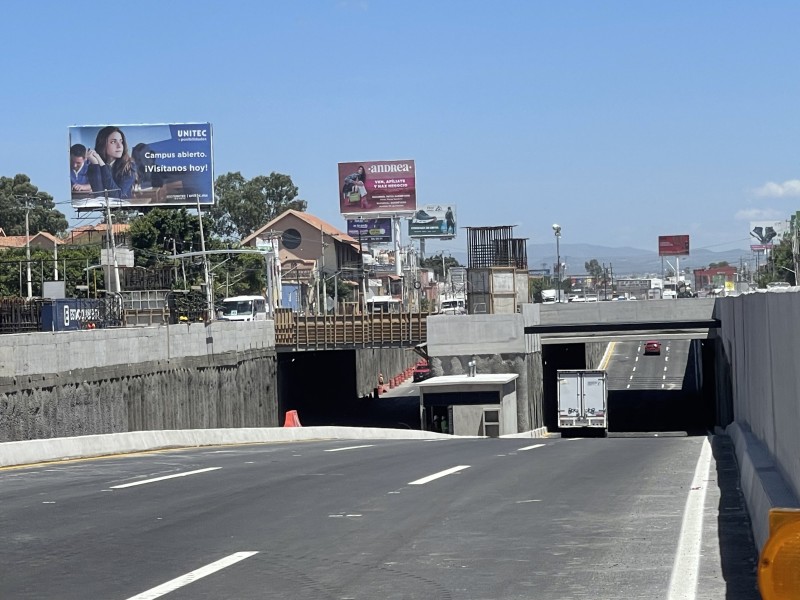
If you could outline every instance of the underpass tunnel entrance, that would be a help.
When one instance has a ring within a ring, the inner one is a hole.
[[[355,350],[337,350],[333,351],[311,351],[278,353],[278,390],[279,414],[282,418],[288,410],[297,410],[300,421],[303,426],[321,425],[345,425],[357,415],[358,405],[356,387]]]
[[[662,339],[658,353],[652,350],[645,353],[645,340],[620,340],[610,343],[608,359],[605,366],[608,380],[608,432],[685,432],[689,434],[703,434],[716,425],[714,364],[714,338],[704,339]],[[544,372],[543,397],[546,425],[550,431],[560,431],[558,424],[557,369],[586,369],[584,344],[547,344],[542,349]]]

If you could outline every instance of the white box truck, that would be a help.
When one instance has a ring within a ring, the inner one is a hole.
[[[590,428],[607,430],[607,385],[606,372],[602,370],[557,370],[558,387],[557,391],[558,397],[559,429]]]

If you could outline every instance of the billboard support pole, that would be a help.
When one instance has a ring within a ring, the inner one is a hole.
[[[113,226],[110,208],[110,203],[108,189],[104,190],[106,214],[106,223],[108,242],[113,264],[113,293],[120,293],[119,271],[116,253],[115,236],[114,238]]]
[[[203,263],[205,286],[206,284],[206,322],[210,322],[213,317],[213,291],[210,284],[210,275],[207,258],[201,209],[200,200],[200,196],[198,193],[197,198],[197,208],[199,223],[199,229],[201,241],[201,250]]]

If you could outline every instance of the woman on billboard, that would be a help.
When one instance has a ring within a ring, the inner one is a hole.
[[[360,165],[355,172],[345,177],[342,191],[344,204],[346,206],[358,205],[361,208],[365,209],[369,208],[366,200],[367,196],[367,192],[365,184],[366,178],[364,167]]]
[[[120,128],[113,126],[108,126],[101,129],[97,134],[95,147],[87,150],[86,158],[89,163],[88,174],[89,182],[94,193],[110,191],[110,197],[130,200],[136,178],[136,170],[134,162],[131,157],[126,139]]]

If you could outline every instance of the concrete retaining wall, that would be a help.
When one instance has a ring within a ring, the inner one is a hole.
[[[800,340],[800,293],[794,291],[749,294],[733,298],[717,299],[715,315],[721,322],[716,349],[718,407],[731,407],[734,421],[727,429],[734,441],[742,477],[742,485],[750,514],[757,543],[762,546],[768,531],[768,509],[774,506],[800,507],[800,460],[800,369],[798,365],[798,344]]]
[[[0,442],[154,429],[279,426],[275,385],[276,367],[273,322],[245,323],[184,324],[136,329],[96,330],[0,336],[0,373],[15,370],[15,376],[0,377]]]
[[[393,377],[399,376],[407,369],[414,366],[421,358],[410,348],[386,348],[372,348],[356,349],[355,353],[356,386],[357,396],[362,398],[370,395],[378,385],[379,374],[383,374],[386,383]]]
[[[532,348],[541,348],[536,336],[524,336],[524,325],[538,322],[538,306],[527,309],[523,305],[523,314],[493,315],[436,315],[428,318],[428,352],[433,357],[432,366],[434,375],[456,375],[469,373],[469,361],[475,360],[477,373],[515,373],[519,376],[517,380],[517,422],[520,433],[543,427],[542,389],[543,371],[540,351],[530,352]]]

